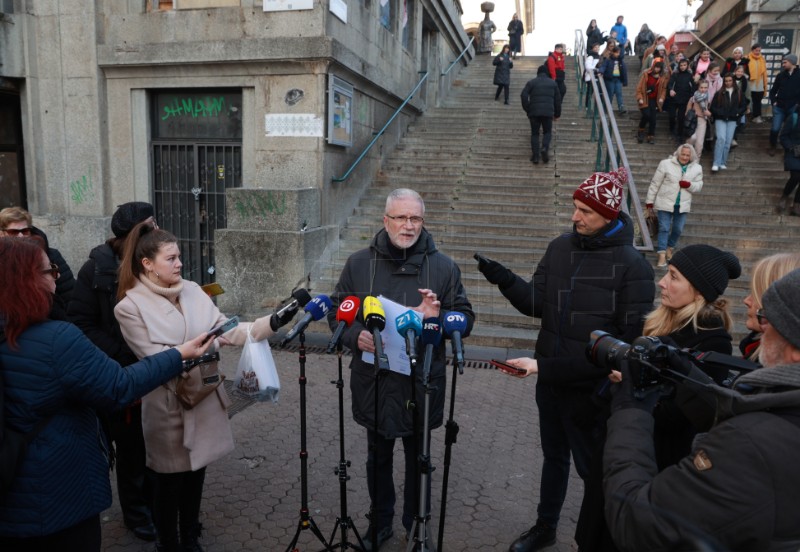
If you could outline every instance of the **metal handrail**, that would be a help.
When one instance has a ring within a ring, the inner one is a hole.
[[[426,70],[420,80],[411,92],[402,103],[395,111],[379,132],[376,133],[372,140],[357,158],[343,176],[339,177],[333,177],[332,182],[341,182],[347,179],[356,167],[361,161],[394,120],[413,97],[416,92],[428,77],[429,74]]]
[[[474,41],[475,37],[473,36],[457,58],[451,63],[445,71],[441,73],[441,76],[446,76],[449,72],[456,64],[467,52]]]
[[[333,177],[331,182],[342,182],[347,179],[390,125],[408,103],[430,74],[426,70],[422,77],[415,87],[402,103],[395,111],[390,118],[381,129],[376,133],[371,141],[356,159],[343,176],[339,177]],[[455,60],[442,75],[446,75],[455,63],[459,61],[472,45],[474,38],[473,36],[466,46]]]
[[[594,115],[599,116],[602,132],[598,137],[598,152],[595,169],[602,170],[603,142],[607,145],[605,151],[606,164],[610,164],[615,171],[621,162],[628,172],[627,201],[622,208],[631,216],[630,207],[632,204],[635,215],[632,217],[638,226],[643,245],[634,245],[639,250],[653,251],[653,245],[646,222],[633,175],[625,151],[608,93],[603,79],[599,78],[592,72],[590,75],[592,84],[593,102],[596,107]],[[585,46],[582,30],[576,29],[574,57],[576,61],[576,69],[580,68],[579,74],[583,74],[583,69],[585,65]],[[583,96],[583,89],[579,87],[579,103]],[[596,136],[593,125],[592,140]],[[604,105],[605,110],[601,109]]]

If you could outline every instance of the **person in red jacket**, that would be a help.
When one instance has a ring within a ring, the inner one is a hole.
[[[562,100],[566,93],[565,76],[565,57],[563,52],[564,48],[564,44],[556,44],[554,47],[554,51],[549,53],[546,61],[546,65],[551,78],[555,81],[561,94]]]

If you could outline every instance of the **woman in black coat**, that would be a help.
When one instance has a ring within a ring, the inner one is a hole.
[[[513,66],[513,62],[510,56],[510,46],[504,45],[501,52],[493,59],[493,65],[495,66],[494,83],[497,87],[495,97],[495,101],[497,101],[501,92],[504,91],[504,104],[509,105],[509,99],[510,71]]]
[[[524,27],[522,23],[518,18],[517,14],[515,12],[507,28],[509,35],[509,42],[510,50],[512,54],[512,58],[516,57],[521,51],[521,38],[524,33]]]
[[[146,220],[153,220],[154,210],[151,204],[144,202],[130,202],[119,206],[113,215],[111,225],[114,236],[92,250],[88,259],[80,269],[68,310],[69,320],[79,327],[89,340],[106,354],[124,367],[136,363],[138,359],[125,342],[113,311],[117,301],[117,271],[125,239],[130,230],[137,224]],[[153,541],[156,537],[151,511],[152,484],[145,468],[145,447],[141,419],[141,399],[121,410],[101,413],[100,418],[110,440],[114,442],[116,450],[116,465],[117,493],[126,527],[142,540]]]

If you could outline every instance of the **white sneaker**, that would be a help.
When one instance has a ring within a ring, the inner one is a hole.
[[[718,172],[719,168],[719,166],[715,165],[714,164],[711,168],[711,172],[714,173]]]
[[[735,139],[731,141],[731,148],[734,148],[738,146],[738,143]]]
[[[759,116],[752,119],[752,122],[758,124],[763,123],[763,121],[762,117]]]
[[[725,165],[720,165],[719,168],[721,170],[727,170],[727,166]],[[713,171],[713,168],[712,169]]]

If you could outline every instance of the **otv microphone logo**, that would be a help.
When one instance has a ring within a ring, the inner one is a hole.
[[[355,309],[357,307],[356,306],[355,302],[351,299],[346,299],[341,303],[339,308],[341,312],[349,312]]]

